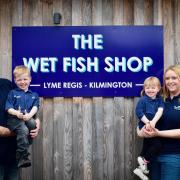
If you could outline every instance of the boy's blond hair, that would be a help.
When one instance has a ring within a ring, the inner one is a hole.
[[[14,78],[15,79],[23,74],[28,74],[29,77],[31,77],[31,74],[29,69],[25,66],[23,65],[19,65],[21,66],[16,66],[13,72]]]
[[[144,82],[143,89],[141,92],[141,96],[144,96],[145,94],[145,87],[150,86],[156,86],[160,89],[158,90],[161,90],[161,85],[160,81],[157,77],[151,76],[147,78],[146,78]]]
[[[165,81],[165,76],[167,72],[167,71],[172,70],[174,73],[175,71],[175,75],[176,73],[180,79],[180,65],[173,65],[171,66],[170,66],[165,70],[164,75],[163,91],[163,95],[165,100],[168,96],[169,97],[170,94],[169,91],[166,86]]]

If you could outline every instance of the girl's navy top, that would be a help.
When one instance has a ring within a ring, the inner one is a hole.
[[[138,127],[139,125],[139,129],[140,129],[145,125],[141,120],[141,118],[145,115],[148,120],[152,120],[158,110],[159,107],[164,108],[164,104],[163,99],[160,95],[156,95],[158,96],[154,99],[151,98],[146,95],[145,95],[141,97],[138,102],[136,108],[136,114],[139,120]]]

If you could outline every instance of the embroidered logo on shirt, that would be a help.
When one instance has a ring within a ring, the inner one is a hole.
[[[21,96],[19,95],[14,95],[14,98],[21,98]]]
[[[180,110],[180,106],[174,106],[175,111],[176,110]]]
[[[35,96],[32,96],[32,99],[35,99]]]

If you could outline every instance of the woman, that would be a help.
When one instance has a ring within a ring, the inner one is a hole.
[[[159,120],[158,125],[158,129],[153,129],[152,133],[148,131],[144,128],[144,130],[145,136],[154,137],[161,137],[161,139],[163,147],[158,157],[154,158],[154,159],[150,164],[150,174],[151,180],[180,180],[180,67],[179,65],[175,65],[168,68],[167,68],[164,74],[164,88],[163,86],[165,102],[164,106],[164,110],[162,118]]]

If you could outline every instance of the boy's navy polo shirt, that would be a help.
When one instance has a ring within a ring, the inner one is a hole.
[[[39,108],[39,98],[37,93],[33,92],[30,90],[29,90],[26,92],[20,89],[21,88],[17,88],[13,90],[8,94],[8,97],[6,103],[5,109],[7,110],[11,108],[16,109],[14,110],[19,110],[20,107],[21,112],[24,113],[25,113],[25,111],[29,113],[34,105],[35,106],[38,108]]]
[[[5,165],[3,164],[8,164],[16,161],[16,156],[15,158],[16,152],[16,137],[0,137],[0,164]],[[0,78],[0,126],[6,127],[7,123],[7,114],[5,111],[5,107],[6,99],[10,90],[14,88],[10,80]]]
[[[172,99],[168,98],[167,98],[164,104],[164,109],[162,118],[158,121],[158,129],[161,130],[167,130],[176,129],[180,129],[180,95],[177,96]],[[178,137],[177,139],[173,138],[162,138],[163,146],[162,154],[180,154],[180,140]]]
[[[141,120],[141,119],[144,115],[148,118],[146,119],[152,120],[156,113],[159,107],[160,109],[160,107],[164,108],[164,104],[163,99],[160,95],[156,95],[158,96],[154,99],[151,98],[146,95],[145,95],[141,97],[138,102],[136,108],[136,114],[139,120],[139,124],[138,124],[140,129],[145,125]]]

